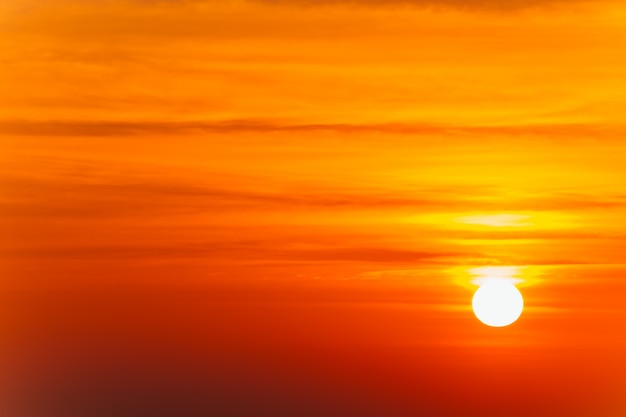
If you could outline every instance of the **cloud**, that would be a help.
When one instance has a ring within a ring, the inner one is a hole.
[[[31,178],[17,175],[5,176],[1,184],[5,193],[0,212],[4,218],[57,218],[80,219],[153,215],[177,215],[203,212],[212,213],[222,211],[231,212],[302,210],[385,210],[402,208],[439,209],[459,203],[453,200],[439,199],[426,195],[415,197],[370,190],[328,189],[319,188],[307,191],[266,192],[195,183],[189,180],[178,180],[152,173],[152,175],[142,174],[111,175],[101,174],[89,175],[86,170],[82,178],[64,174],[49,178]]]
[[[481,256],[475,253],[459,252],[446,252],[411,250],[385,247],[324,247],[309,249],[289,249],[283,246],[289,242],[266,241],[262,240],[236,243],[215,241],[202,244],[195,243],[147,244],[130,245],[121,241],[116,244],[100,245],[87,244],[76,246],[44,246],[0,249],[0,258],[19,259],[74,259],[89,260],[116,259],[120,260],[129,259],[201,259],[208,262],[220,261],[233,262],[340,262],[421,264],[457,264],[456,259],[470,256],[474,258]]]
[[[141,134],[159,134],[168,135],[184,133],[199,133],[286,132],[326,131],[343,132],[379,132],[404,133],[408,134],[445,132],[450,127],[422,124],[372,124],[368,125],[348,124],[327,124],[321,123],[295,124],[269,120],[242,119],[238,120],[182,122],[148,122],[104,121],[43,121],[39,122],[25,121],[0,121],[0,132],[8,135],[21,136],[129,136]]]
[[[624,134],[626,127],[618,125],[590,124],[581,123],[502,125],[465,125],[403,122],[403,123],[294,123],[287,121],[268,119],[233,119],[231,120],[168,122],[152,121],[80,121],[62,120],[40,121],[14,120],[0,120],[0,133],[13,136],[109,137],[122,136],[134,136],[146,134],[173,135],[201,133],[235,133],[258,132],[262,133],[289,132],[385,133],[403,135],[462,135],[469,134],[495,136],[509,135],[515,137],[540,135],[551,136],[552,141],[564,136],[573,137],[610,139]]]
[[[409,6],[425,8],[437,8],[442,7],[469,10],[487,9],[492,10],[510,10],[552,5],[566,6],[576,3],[590,3],[590,0],[510,0],[506,1],[492,0],[389,0],[385,1],[373,0],[244,0],[235,0],[228,3],[241,5],[258,3],[277,6],[302,5],[309,7],[332,5],[360,6],[380,8],[386,8],[400,6]],[[196,5],[223,6],[224,2],[217,0],[129,0],[104,2],[94,0],[82,1],[70,0],[64,0],[59,3],[67,4],[94,5],[110,4],[133,4],[152,7],[166,5],[191,6]],[[23,10],[27,7],[32,7],[39,4],[33,0],[23,0],[19,2],[19,7]],[[12,7],[18,8],[18,4]]]
[[[0,185],[4,191],[0,207],[0,215],[5,218],[43,218],[96,219],[153,216],[170,216],[226,213],[233,215],[250,213],[287,212],[294,216],[300,213],[305,217],[309,211],[343,214],[364,211],[373,211],[405,214],[483,212],[490,213],[523,211],[542,212],[559,212],[620,209],[626,207],[626,196],[621,195],[548,192],[536,195],[496,198],[502,191],[486,187],[467,187],[444,189],[418,188],[406,191],[388,190],[363,186],[353,187],[331,186],[320,184],[286,188],[270,191],[258,187],[259,179],[250,174],[229,185],[226,177],[218,172],[200,178],[183,176],[177,177],[164,167],[111,165],[105,161],[69,159],[57,161],[58,167],[39,176],[19,171],[12,172],[5,167]],[[495,233],[494,237],[515,236],[511,234]],[[48,170],[51,162],[48,158]]]
[[[488,10],[491,11],[509,11],[541,7],[552,7],[556,6],[563,7],[570,6],[574,3],[590,3],[590,0],[576,0],[572,1],[558,0],[509,0],[505,1],[495,0],[392,0],[383,2],[376,0],[287,0],[280,1],[271,3],[286,4],[300,4],[308,6],[335,4],[351,6],[361,6],[383,8],[402,6],[433,9],[444,8],[449,8],[468,11]]]
[[[511,0],[504,1],[496,0],[388,0],[384,1],[376,0],[239,0],[238,4],[254,3],[267,4],[275,6],[302,5],[310,8],[331,5],[339,5],[351,7],[389,8],[398,7],[410,7],[434,9],[443,8],[449,8],[472,11],[479,10],[505,11],[541,7],[564,6],[570,6],[574,3],[591,3],[590,0]],[[207,5],[223,3],[217,0],[128,0],[135,3],[144,4],[167,4]]]

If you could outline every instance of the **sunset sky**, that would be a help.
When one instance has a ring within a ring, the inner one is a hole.
[[[3,0],[0,6],[0,416],[5,417],[480,417],[624,417],[626,410],[626,8],[622,1],[492,0],[284,0],[280,1],[154,0]],[[525,312],[511,327],[491,328],[479,323],[471,309],[472,295],[484,279],[513,281],[525,297]]]

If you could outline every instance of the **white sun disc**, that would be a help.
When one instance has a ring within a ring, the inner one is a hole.
[[[472,305],[474,313],[481,322],[489,326],[496,327],[502,327],[510,325],[519,318],[523,310],[523,298],[519,290],[512,284],[506,281],[501,281],[496,280],[489,281],[480,286],[473,296]]]

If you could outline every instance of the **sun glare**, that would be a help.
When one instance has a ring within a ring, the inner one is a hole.
[[[519,290],[512,283],[502,280],[493,280],[487,282],[480,286],[473,296],[472,305],[474,313],[481,322],[492,327],[502,327],[507,326],[515,322],[520,316],[523,310],[523,298]]]

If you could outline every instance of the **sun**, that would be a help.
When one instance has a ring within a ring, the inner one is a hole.
[[[520,291],[512,284],[506,281],[492,280],[481,285],[473,296],[472,305],[474,313],[481,322],[492,327],[502,327],[507,326],[515,322],[520,316],[523,310],[524,301]]]

